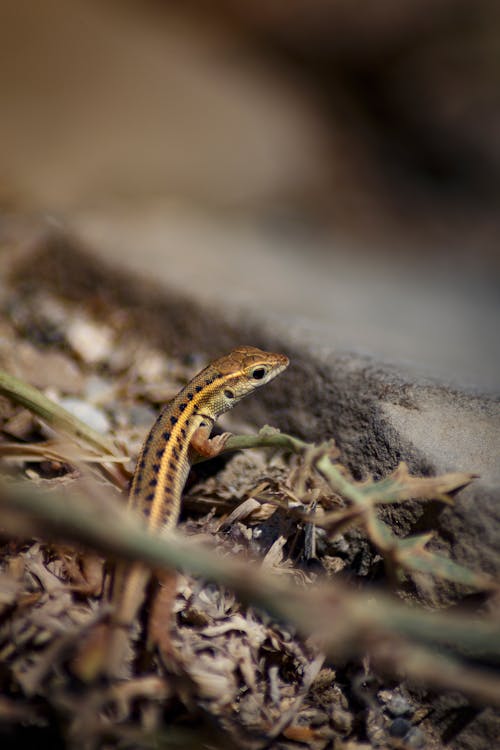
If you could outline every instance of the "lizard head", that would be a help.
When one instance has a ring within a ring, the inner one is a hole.
[[[221,402],[218,409],[219,413],[228,410],[241,399],[263,385],[269,382],[286,369],[290,361],[284,354],[266,352],[254,347],[242,346],[235,349],[229,354],[214,361],[212,365],[225,380],[221,389]]]

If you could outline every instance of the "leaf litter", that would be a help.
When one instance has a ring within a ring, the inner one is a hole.
[[[327,664],[317,643],[299,637],[292,626],[274,621],[262,611],[241,604],[232,592],[183,573],[177,575],[173,626],[166,622],[173,656],[168,668],[156,661],[145,674],[140,668],[142,644],[138,627],[127,681],[91,689],[70,670],[73,655],[108,612],[102,597],[103,560],[85,551],[47,544],[39,540],[3,538],[0,575],[0,722],[7,727],[30,723],[65,745],[83,747],[126,747],[181,746],[358,750],[381,747],[411,747],[391,735],[390,699],[412,700],[404,684],[388,686],[372,675],[368,664]],[[358,486],[347,504],[341,491],[342,475],[333,482],[328,469],[319,469],[325,451],[289,458],[253,450],[224,459],[217,475],[204,474],[205,467],[196,467],[185,493],[181,530],[213,548],[230,564],[235,552],[306,588],[319,578],[346,574],[357,586],[363,579],[380,577],[380,558],[393,571],[435,573],[463,585],[480,586],[483,578],[444,558],[440,560],[427,549],[428,537],[397,540],[375,510],[381,502],[398,502],[414,497],[450,500],[449,493],[468,479],[457,475],[434,480],[411,477],[403,464],[387,479]],[[108,491],[125,486],[141,444],[161,403],[172,397],[201,365],[174,360],[132,335],[125,311],[118,311],[106,323],[42,290],[28,297],[14,287],[3,289],[1,297],[0,368],[38,386],[59,404],[77,403],[80,412],[118,446],[111,456],[84,442],[70,445],[32,411],[0,396],[0,455],[3,473],[12,481],[20,477],[49,489],[62,486],[96,490],[91,467],[107,460],[107,471],[98,473],[100,486]],[[424,723],[426,748],[442,747],[431,726]],[[420,719],[409,723],[408,736],[418,737]],[[123,467],[120,474],[109,469],[113,460]],[[376,683],[360,694],[355,685]],[[330,445],[328,455],[335,462],[339,453]]]

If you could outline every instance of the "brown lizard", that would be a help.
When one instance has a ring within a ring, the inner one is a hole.
[[[253,347],[241,346],[227,355],[215,360],[197,375],[162,411],[143,444],[132,481],[129,497],[129,509],[144,518],[149,529],[157,533],[175,528],[179,516],[182,492],[192,463],[196,456],[214,457],[222,451],[230,434],[226,433],[210,438],[211,431],[218,417],[256,389],[272,380],[288,366],[289,360],[285,355],[266,352]],[[122,665],[130,628],[144,600],[146,587],[151,575],[150,571],[140,563],[118,564],[114,575],[111,599],[113,609],[111,642],[106,655],[106,671],[110,676],[116,675]]]

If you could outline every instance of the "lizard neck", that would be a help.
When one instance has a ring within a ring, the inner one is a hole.
[[[176,524],[180,510],[181,494],[191,465],[189,448],[193,435],[198,429],[206,424],[207,428],[211,428],[219,415],[217,394],[231,376],[221,374],[214,368],[209,366],[192,380],[162,411],[144,443],[139,456],[130,491],[129,505],[137,509],[146,520],[149,528],[154,529],[173,528]]]

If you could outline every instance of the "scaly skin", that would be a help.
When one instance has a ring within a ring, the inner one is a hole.
[[[230,409],[243,398],[281,373],[288,365],[288,359],[285,355],[265,352],[253,347],[241,346],[225,356],[215,360],[202,371],[163,409],[142,447],[130,489],[129,508],[144,518],[150,531],[159,532],[174,528],[179,516],[182,492],[193,460],[198,454],[208,457],[214,457],[223,450],[230,433],[210,438],[210,433],[218,417]],[[114,606],[113,621],[116,627],[107,658],[107,672],[114,675],[119,669],[128,638],[127,630],[134,620],[143,601],[150,572],[140,564],[122,564],[117,567],[113,583],[112,602]]]

